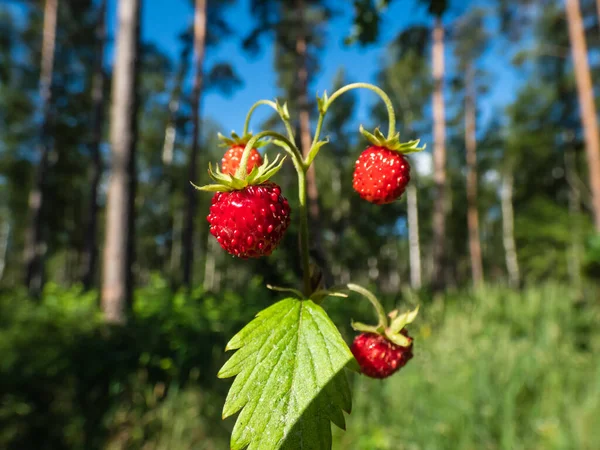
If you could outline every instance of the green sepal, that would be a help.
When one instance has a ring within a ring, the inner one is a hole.
[[[286,158],[285,156],[277,155],[274,161],[270,162],[267,155],[265,153],[263,163],[261,166],[256,167],[243,179],[227,174],[223,174],[220,170],[219,165],[213,170],[211,163],[209,163],[208,174],[216,183],[203,186],[198,186],[193,183],[190,183],[198,190],[212,192],[229,192],[235,190],[240,190],[249,185],[258,185],[267,181],[277,173],[281,168]]]
[[[233,146],[240,146],[245,147],[248,142],[252,137],[252,133],[248,133],[240,137],[240,136],[232,130],[230,138],[218,133],[218,138],[220,141],[219,146],[225,148],[229,148]],[[253,147],[257,149],[266,145],[270,143],[269,139],[265,139],[259,141],[255,143]]]
[[[320,114],[324,114],[326,111],[328,104],[327,106],[329,99],[327,92],[325,90],[322,97],[316,96],[317,102],[318,110]]]
[[[419,310],[419,306],[412,310],[397,316],[393,318],[391,323],[388,329],[391,333],[395,334],[400,332],[406,325],[412,323],[418,315]]]
[[[353,320],[351,320],[351,326],[355,331],[372,333],[381,334],[382,330],[382,328],[378,326],[370,325],[365,324],[361,322],[356,322]]]
[[[410,346],[411,342],[411,340],[402,334],[397,334],[389,333],[386,329],[385,336],[385,337],[395,344],[402,347],[406,347]]]
[[[414,140],[406,142],[400,142],[399,137],[399,133],[397,133],[389,140],[377,127],[372,134],[364,129],[362,125],[360,125],[360,132],[371,144],[404,154],[416,153],[424,150],[426,146],[419,147],[420,140]]]
[[[198,190],[206,192],[229,192],[235,190],[235,189],[230,186],[223,185],[219,184],[213,184],[202,186],[198,186],[191,182],[189,183],[197,190]]]

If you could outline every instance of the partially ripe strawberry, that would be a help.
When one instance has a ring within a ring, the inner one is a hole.
[[[410,339],[410,345],[406,347],[399,346],[388,340],[385,336],[375,333],[366,332],[361,334],[356,337],[351,347],[351,350],[361,369],[362,373],[367,376],[380,379],[387,378],[404,366],[413,356],[412,349],[413,345],[412,340],[404,328],[400,333]]]
[[[224,155],[221,162],[221,171],[223,174],[234,175],[239,167],[245,146],[240,145],[231,146]],[[254,147],[250,151],[250,156],[247,163],[247,173],[249,174],[255,167],[260,166],[263,162],[261,155]]]
[[[376,146],[371,146],[364,150],[361,154],[356,162],[353,177],[353,187],[363,199],[375,204],[384,204],[391,203],[402,195],[410,179],[410,166],[406,158],[400,152],[390,150],[384,147]]]
[[[228,253],[241,258],[253,258],[270,255],[278,245],[290,223],[290,208],[287,200],[282,196],[280,187],[272,182],[268,181],[257,185],[249,185],[239,190],[215,193],[207,220],[210,224],[210,231],[216,238],[219,243]]]

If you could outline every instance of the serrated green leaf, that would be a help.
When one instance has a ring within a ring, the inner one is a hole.
[[[231,450],[267,450],[304,448],[314,450],[331,450],[331,422],[344,429],[345,424],[343,411],[351,412],[351,392],[343,369],[355,360],[337,329],[323,309],[311,301],[287,298],[262,311],[249,324],[230,340],[226,349],[238,349],[222,368],[218,376],[222,378],[236,376],[228,394],[223,411],[224,418],[240,412],[232,434]]]

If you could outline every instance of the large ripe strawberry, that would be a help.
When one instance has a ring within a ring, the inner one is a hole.
[[[360,367],[362,373],[369,377],[381,379],[388,377],[406,365],[406,364],[413,356],[412,350],[413,346],[412,339],[408,335],[405,329],[400,333],[410,340],[410,344],[406,347],[395,344],[380,334],[368,332],[359,334],[355,339],[351,347],[352,352]]]
[[[221,247],[231,254],[241,258],[253,258],[270,255],[280,242],[290,223],[290,208],[287,200],[282,196],[280,187],[274,183],[269,181],[256,185],[249,185],[241,189],[215,193],[207,220],[210,224],[210,232],[215,236]]]
[[[221,172],[224,174],[235,175],[241,161],[245,145],[234,145],[227,150],[222,159],[221,164]],[[261,155],[254,147],[250,151],[250,156],[247,163],[247,172],[248,174],[256,167],[260,166],[263,162]]]
[[[362,198],[372,203],[379,204],[385,204],[393,202],[402,195],[410,179],[410,166],[407,160],[401,153],[383,147],[371,146],[362,152],[360,156],[356,162],[353,177],[353,186]]]

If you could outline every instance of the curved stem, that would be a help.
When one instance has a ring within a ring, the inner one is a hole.
[[[325,112],[336,99],[344,93],[354,89],[361,88],[370,90],[376,93],[382,100],[385,103],[388,115],[389,123],[387,139],[393,138],[395,131],[395,114],[392,102],[387,94],[383,90],[376,86],[368,83],[352,83],[339,89],[330,96],[324,108]]]
[[[347,284],[347,288],[352,291],[359,293],[368,299],[371,304],[373,305],[376,310],[378,317],[379,322],[377,327],[384,329],[387,327],[388,321],[384,308],[373,293],[361,286],[351,283]]]
[[[246,170],[251,150],[259,140],[265,137],[273,137],[281,141],[286,144],[285,150],[291,157],[295,167],[298,170],[304,171],[304,166],[301,154],[291,140],[278,132],[267,130],[256,134],[248,141],[244,149],[240,163],[235,176],[242,179],[246,176]]]
[[[247,135],[251,118],[252,115],[257,108],[262,105],[266,105],[269,106],[277,112],[277,106],[275,102],[268,100],[260,100],[253,104],[249,110],[246,116],[243,129],[243,135]]]
[[[277,103],[269,100],[261,100],[254,103],[248,112],[244,123],[243,134],[244,135],[248,134],[249,125],[252,115],[257,108],[262,105],[268,106],[275,110],[278,114],[282,120],[285,126],[289,138],[292,142],[294,139],[294,133],[288,118],[285,118],[279,111]]]
[[[370,90],[376,93],[381,98],[385,105],[388,115],[389,124],[387,138],[392,139],[395,134],[395,128],[396,120],[393,105],[390,98],[383,90],[376,86],[368,83],[352,83],[339,89],[330,96],[327,102],[323,107],[319,117],[311,149],[305,161],[305,165],[310,166],[318,153],[320,147],[316,145],[318,141],[324,118],[328,108],[332,105],[335,100],[343,94],[351,90],[360,88]]]

